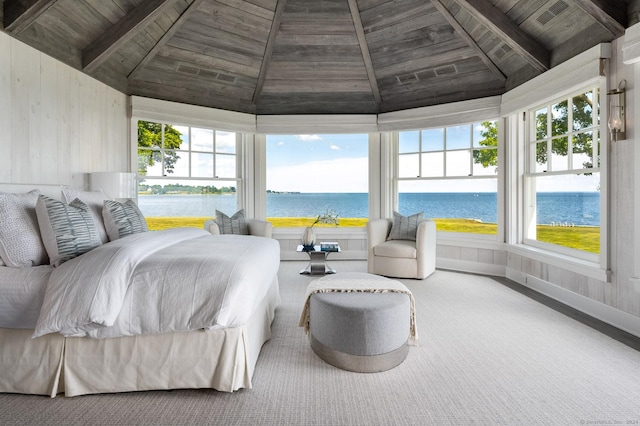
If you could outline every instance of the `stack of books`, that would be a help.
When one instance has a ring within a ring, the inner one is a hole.
[[[322,242],[320,243],[321,249],[321,251],[330,252],[335,252],[339,251],[339,246],[338,242]]]

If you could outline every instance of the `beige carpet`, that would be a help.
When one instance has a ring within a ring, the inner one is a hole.
[[[254,377],[254,388],[230,394],[207,390],[187,390],[87,396],[72,398],[0,394],[0,424],[126,424],[323,425],[459,425],[521,425],[640,424],[640,353],[487,277],[439,271],[424,281],[402,280],[415,294],[420,347],[411,347],[407,360],[396,368],[383,373],[361,374],[339,370],[321,361],[310,349],[306,336],[297,324],[306,286],[313,278],[297,274],[304,262],[281,262],[280,281],[283,301],[273,325],[273,338],[264,346]],[[331,263],[339,271],[366,271],[366,262],[344,261]]]

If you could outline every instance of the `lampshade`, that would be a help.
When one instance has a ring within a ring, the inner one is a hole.
[[[118,172],[95,172],[90,174],[90,190],[101,190],[110,198],[118,199],[135,198],[136,194],[136,173]]]

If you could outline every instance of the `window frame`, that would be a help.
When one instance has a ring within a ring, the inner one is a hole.
[[[522,221],[521,236],[523,245],[563,256],[564,258],[597,264],[606,269],[607,248],[606,241],[606,212],[608,201],[605,173],[606,167],[607,132],[603,129],[606,122],[606,108],[602,107],[606,94],[602,89],[602,81],[593,81],[527,108],[523,113],[526,118],[524,128],[524,132],[520,146],[523,151],[524,157],[522,176],[522,186],[523,208],[520,217]],[[536,178],[543,177],[576,175],[584,173],[599,173],[601,182],[600,199],[600,253],[598,254],[537,240],[529,236],[537,233],[536,206]],[[592,126],[586,129],[573,130],[573,116],[572,99],[587,92],[597,93],[599,108],[592,108]],[[574,135],[592,131],[592,168],[572,168],[572,140]],[[552,147],[553,140],[567,137],[567,170],[553,170]],[[553,106],[567,101],[567,131],[561,135],[553,135],[552,127]],[[547,147],[547,170],[536,172],[535,145],[546,142]],[[536,126],[537,112],[547,108],[547,137],[538,139]]]
[[[131,162],[134,166],[139,180],[168,181],[225,182],[235,182],[236,194],[236,210],[249,208],[253,211],[254,206],[248,206],[248,186],[246,158],[246,146],[249,142],[247,136],[244,132],[217,128],[200,124],[191,124],[187,122],[175,120],[162,120],[140,116],[134,116],[130,118],[132,141],[136,142],[131,144]],[[143,149],[162,152],[162,176],[156,176],[140,175],[137,168],[139,147],[138,142],[138,121],[145,121],[162,124],[162,148],[151,147]],[[168,149],[164,147],[164,129],[166,125],[185,127],[189,128],[189,149],[172,149],[175,151],[188,153],[187,159],[189,170],[189,176],[165,175],[164,170],[164,150]],[[202,177],[192,176],[191,162],[192,154],[203,152],[213,155],[213,177]],[[213,130],[214,140],[213,152],[192,150],[191,128]],[[216,155],[220,154],[235,156],[235,177],[216,177],[215,173]],[[216,132],[235,133],[235,154],[217,153],[215,139]]]
[[[481,240],[487,242],[504,242],[504,205],[505,195],[503,190],[504,186],[504,129],[503,120],[498,117],[477,119],[471,122],[452,122],[445,124],[417,129],[405,129],[395,132],[395,137],[393,141],[393,210],[397,211],[399,207],[399,183],[403,181],[461,180],[479,180],[496,179],[496,219],[497,229],[496,234],[485,234],[461,232],[438,231],[439,242],[445,243],[447,238],[453,241],[468,240]],[[421,157],[424,152],[430,153],[437,152],[442,152],[443,176],[430,176],[400,177],[400,155],[418,154],[420,174],[422,170],[422,164]],[[436,151],[432,150],[400,153],[400,133],[417,131],[419,135],[419,151],[422,147],[422,139],[423,131],[443,129],[443,149]],[[498,170],[495,175],[473,175],[473,152],[479,149],[493,149],[497,151],[497,166]],[[475,147],[474,142],[474,126],[484,121],[494,121],[497,127],[498,146],[494,147]],[[469,151],[469,176],[447,176],[447,160],[446,151],[452,152]],[[462,126],[469,126],[470,137],[469,142],[469,147],[447,149],[447,128],[454,128]]]

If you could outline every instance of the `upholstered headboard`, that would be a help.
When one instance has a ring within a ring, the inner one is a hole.
[[[0,183],[0,192],[15,193],[24,193],[36,189],[40,190],[40,193],[49,197],[59,200],[61,200],[61,190],[64,185],[52,184],[14,184]]]

